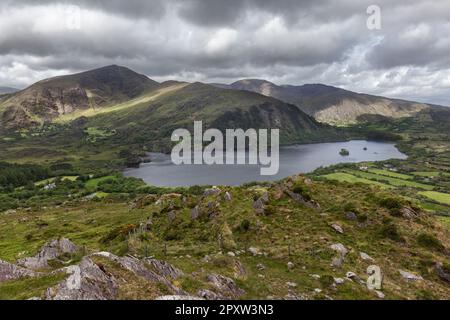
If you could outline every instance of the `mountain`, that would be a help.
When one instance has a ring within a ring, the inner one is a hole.
[[[0,87],[0,95],[7,94],[15,93],[16,92],[20,90],[15,88],[9,87]]]
[[[324,139],[330,140],[338,137],[334,129],[319,123],[296,107],[276,99],[248,91],[228,90],[201,83],[166,83],[166,93],[152,99],[138,98],[145,101],[134,105],[96,115],[87,119],[85,126],[90,127],[98,127],[114,129],[117,134],[115,138],[117,142],[126,141],[130,144],[139,142],[160,141],[166,141],[166,145],[170,144],[169,138],[174,129],[181,128],[192,128],[194,121],[203,121],[204,128],[216,128],[223,130],[230,128],[241,128],[245,130],[249,128],[281,128],[281,142],[318,141]],[[177,87],[169,91],[170,86]]]
[[[157,87],[159,84],[145,76],[124,67],[114,65],[72,75],[56,77],[40,81],[0,102],[0,124],[9,129],[29,127],[51,121],[59,116],[72,113],[79,110],[102,108],[132,99]]]
[[[431,107],[432,105],[364,94],[357,93],[339,88],[320,84],[308,84],[300,86],[286,85],[279,86],[265,80],[251,79],[244,79],[228,85],[218,85],[223,88],[256,92],[264,95],[276,98],[295,105],[308,114],[312,116],[318,121],[334,125],[357,123],[360,117],[364,115],[379,115],[392,118],[397,118],[414,116],[418,113]]]

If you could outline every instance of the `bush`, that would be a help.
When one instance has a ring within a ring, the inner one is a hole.
[[[443,245],[440,241],[439,239],[432,235],[424,233],[422,233],[418,235],[417,240],[418,244],[423,247],[426,248],[438,251],[442,251],[445,249]]]
[[[404,240],[401,236],[396,225],[392,222],[386,222],[382,227],[380,231],[380,235],[384,238],[387,238],[394,241],[399,242],[403,242]]]
[[[311,196],[308,191],[306,187],[306,186],[303,185],[299,183],[296,183],[293,188],[292,191],[297,194],[301,195],[304,199],[304,200],[309,201],[312,199]]]
[[[396,215],[400,215],[400,211],[403,207],[403,202],[400,200],[396,198],[391,197],[387,197],[380,200],[379,201],[379,205],[389,210],[391,214]]]

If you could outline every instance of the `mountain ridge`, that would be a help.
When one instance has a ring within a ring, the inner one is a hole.
[[[277,85],[266,80],[258,79],[244,79],[232,83],[228,85],[224,84],[215,84],[223,88],[238,90],[244,90],[256,92],[293,104],[309,115],[313,116],[316,120],[333,125],[350,124],[358,123],[360,117],[368,114],[385,116],[393,118],[410,117],[415,115],[429,108],[435,107],[435,105],[385,97],[353,92],[348,90],[323,84],[306,84],[298,86],[292,85]]]

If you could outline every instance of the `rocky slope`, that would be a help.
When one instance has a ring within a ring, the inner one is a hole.
[[[101,108],[129,100],[157,87],[158,83],[142,75],[123,67],[115,66],[109,66],[102,68],[68,76],[62,76],[44,80],[12,95],[0,102],[0,123],[4,128],[11,129],[27,128],[51,121],[61,115],[68,114],[81,110]]]
[[[285,85],[279,86],[265,80],[245,79],[234,83],[230,85],[220,85],[221,87],[239,90],[246,90],[260,93],[264,95],[273,97],[295,105],[308,114],[315,117],[317,121],[335,125],[354,123],[358,122],[359,118],[364,115],[379,115],[394,118],[408,117],[416,115],[416,114],[433,106],[426,104],[357,93],[330,86],[319,84],[308,84],[300,86]]]
[[[449,228],[433,216],[421,210],[408,200],[371,186],[310,180],[302,176],[295,176],[277,183],[240,187],[193,188],[181,190],[166,190],[163,194],[143,192],[124,200],[124,193],[101,200],[73,199],[64,204],[32,209],[23,208],[3,213],[0,222],[0,259],[0,297],[6,299],[291,299],[444,299],[450,298]],[[73,243],[65,238],[75,238]],[[374,272],[380,277],[372,278]]]

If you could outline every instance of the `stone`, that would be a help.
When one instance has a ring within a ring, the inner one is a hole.
[[[321,276],[317,274],[310,274],[310,278],[311,276],[312,278],[317,280],[321,278]]]
[[[231,257],[235,257],[237,255],[235,253],[230,251],[230,252],[227,253],[227,255]]]
[[[256,266],[259,271],[264,271],[265,270],[265,266],[263,264],[259,263],[258,262],[257,266]]]
[[[334,283],[338,285],[342,284],[346,281],[342,278],[334,278]]]
[[[256,214],[264,214],[265,206],[263,200],[260,198],[253,203],[253,207],[255,211]]]
[[[297,287],[297,283],[293,282],[286,282],[286,285],[291,288],[293,288]]]
[[[287,268],[290,270],[294,269],[295,266],[294,263],[290,262],[287,263]]]
[[[167,215],[169,223],[173,222],[175,220],[176,216],[176,212],[175,211],[171,211],[167,213]]]
[[[404,279],[411,282],[423,280],[424,279],[420,276],[418,276],[407,271],[399,270],[399,272]]]
[[[255,256],[260,254],[260,250],[259,249],[254,247],[250,247],[249,249],[248,247],[248,252],[249,252],[253,255]]]
[[[210,290],[206,289],[202,289],[197,292],[197,294],[198,296],[206,300],[222,300],[226,298],[222,296],[221,296],[214,292]]]
[[[184,273],[167,262],[151,258],[147,258],[143,261],[148,264],[160,275],[164,276],[165,278],[176,279],[182,276],[183,276]]]
[[[237,286],[233,280],[227,277],[221,275],[215,274],[210,274],[207,278],[210,283],[216,288],[220,291],[220,295],[231,298],[235,299],[245,294],[245,291]]]
[[[196,220],[199,216],[199,208],[200,207],[196,206],[191,210],[191,218],[192,220]]]
[[[343,229],[340,225],[336,224],[332,224],[331,227],[337,232],[341,234],[343,234],[344,233]]]
[[[315,288],[314,291],[316,293],[320,293],[323,291],[321,289],[317,288]]]
[[[261,199],[261,201],[265,204],[267,204],[269,201],[269,194],[268,192],[264,192],[260,199]]]
[[[230,193],[230,192],[227,191],[224,196],[225,201],[232,201],[232,197]]]
[[[107,274],[88,257],[84,257],[78,266],[72,266],[66,269],[70,275],[67,279],[60,282],[57,286],[47,289],[45,296],[47,300],[112,300],[117,297],[118,289],[118,281],[112,276]]]
[[[416,218],[419,217],[419,213],[416,212],[416,211],[409,207],[403,207],[400,211],[400,213],[404,218],[409,219],[411,220]]]
[[[435,266],[435,270],[438,276],[442,281],[447,282],[447,284],[450,284],[450,274],[445,271],[443,266],[442,263],[437,263]]]
[[[358,277],[357,276],[354,272],[350,272],[350,271],[346,273],[346,278],[350,279],[354,279]]]
[[[369,276],[366,283],[368,289],[371,290],[380,290],[382,287],[383,275],[379,266],[375,265],[370,265],[367,269],[367,273]]]
[[[358,220],[357,219],[357,215],[353,212],[346,212],[345,215],[346,219],[352,221]]]
[[[211,189],[207,189],[204,191],[204,195],[205,197],[212,196],[220,194],[221,190],[218,188],[209,188]]]
[[[366,253],[362,252],[360,252],[360,258],[365,261],[369,261],[373,262],[374,260],[373,258]]]
[[[337,252],[341,255],[344,256],[348,254],[348,250],[343,244],[339,243],[335,243],[330,246],[331,249]]]
[[[342,266],[344,262],[344,256],[340,255],[341,256],[335,257],[333,258],[331,264],[331,266],[338,268]]]
[[[44,269],[49,267],[48,261],[56,259],[60,257],[65,254],[75,254],[78,250],[77,246],[69,240],[65,238],[59,238],[61,239],[54,240],[44,245],[41,250],[36,256],[20,259],[16,262],[20,265],[26,268],[35,270],[40,269]]]
[[[168,300],[175,301],[187,301],[204,300],[203,298],[187,295],[164,295],[166,296],[161,296],[154,299],[157,300],[165,300],[170,301]]]
[[[379,299],[384,299],[385,297],[384,293],[382,291],[378,290],[374,290],[375,293]]]
[[[13,280],[19,279],[25,277],[33,277],[37,275],[38,274],[33,271],[7,262],[6,261],[0,260],[0,282],[8,281]]]

